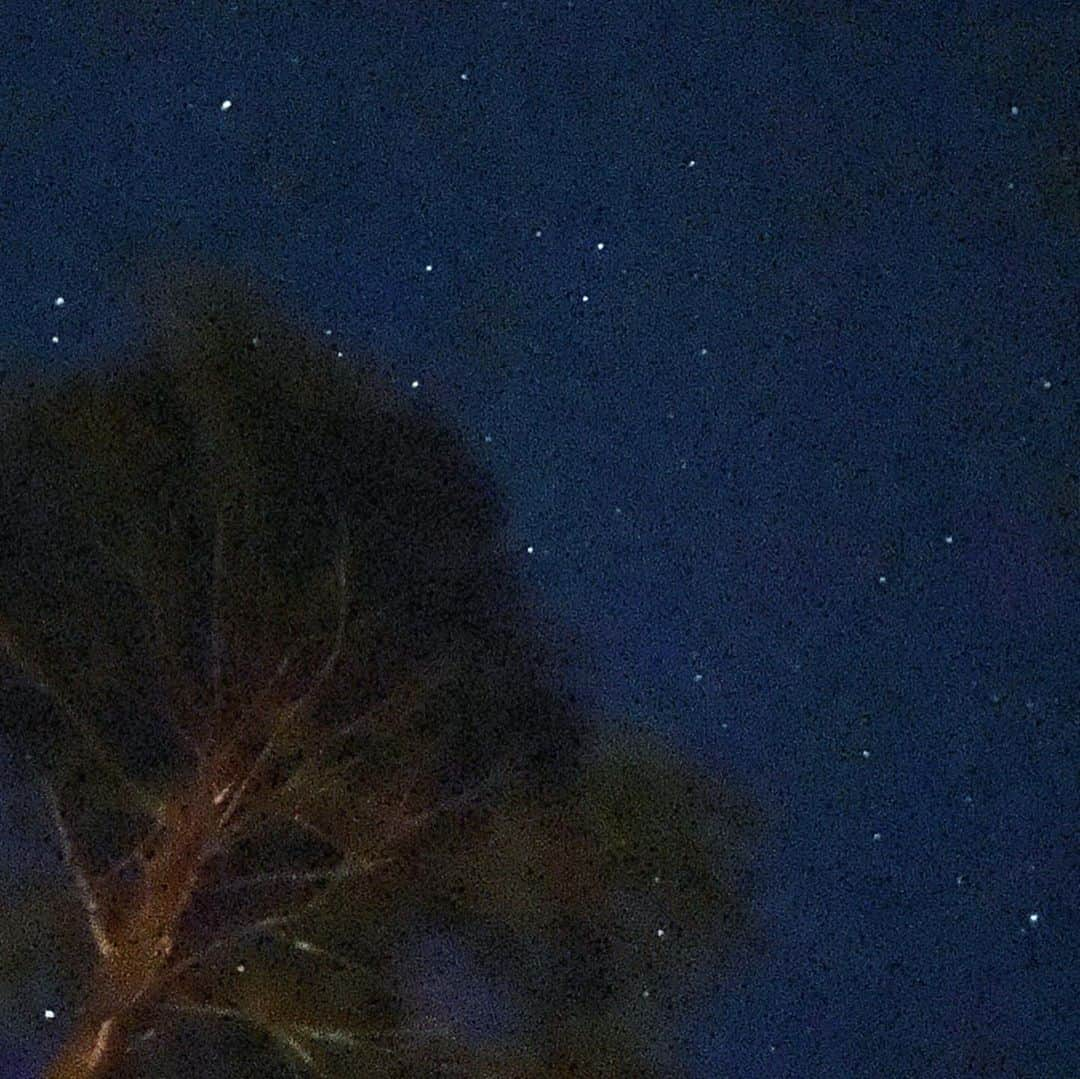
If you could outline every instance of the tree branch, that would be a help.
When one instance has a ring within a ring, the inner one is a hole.
[[[166,691],[167,705],[175,718],[177,732],[188,750],[200,764],[204,763],[204,751],[201,741],[184,721],[191,716],[192,703],[180,672],[174,643],[170,643],[166,625],[166,620],[160,597],[155,593],[145,568],[132,557],[126,557],[99,538],[97,544],[101,556],[112,569],[128,580],[142,603],[151,641],[151,647]]]
[[[432,693],[452,678],[460,669],[459,661],[443,656],[436,661],[426,664],[373,704],[345,726],[329,732],[324,742],[302,760],[274,793],[275,798],[291,799],[298,790],[305,789],[311,784],[328,782],[355,766],[356,758],[351,758],[324,769],[323,762],[334,747],[362,729],[375,727],[382,717],[391,716],[398,720],[413,714]]]
[[[222,623],[222,608],[225,566],[224,561],[223,513],[220,503],[216,509],[212,569],[211,602],[211,684],[215,711],[220,712],[222,701],[222,678],[224,655],[224,647]]]
[[[295,719],[309,712],[337,664],[343,647],[348,610],[348,575],[349,534],[346,520],[342,514],[340,525],[341,535],[335,565],[339,595],[338,616],[334,639],[331,649],[307,690],[300,698],[285,705],[280,711],[269,736],[248,772],[236,789],[220,817],[219,828],[223,829],[239,809],[249,787],[275,750],[278,737]]]
[[[316,1075],[322,1074],[317,1068],[313,1058],[297,1041],[276,1025],[261,1022],[254,1016],[234,1008],[176,1000],[160,1002],[158,1006],[163,1010],[181,1013],[203,1018],[231,1021],[260,1030],[270,1035],[274,1040],[282,1043],[292,1054],[296,1056]]]
[[[105,744],[93,726],[71,702],[63,691],[56,686],[48,673],[20,646],[13,628],[4,616],[0,614],[0,648],[38,691],[53,702],[69,718],[100,767],[121,785],[133,803],[147,815],[156,818],[159,807],[152,795],[129,775]]]
[[[291,912],[267,916],[229,929],[209,942],[197,951],[174,964],[162,979],[162,986],[172,983],[182,974],[201,963],[211,955],[252,936],[289,926],[306,917],[328,898],[332,890],[327,888],[320,891]],[[392,859],[382,858],[372,861],[355,862],[337,867],[335,881],[368,875],[381,865],[390,863]]]
[[[98,952],[103,957],[111,957],[115,952],[115,947],[108,937],[102,920],[100,904],[76,852],[56,795],[48,781],[42,776],[40,782],[50,809],[60,840],[65,865],[72,876],[87,918],[89,928]]]
[[[392,1034],[392,1028],[380,1030],[366,1030],[363,1036],[342,1028],[317,1026],[300,1022],[269,1023],[260,1021],[257,1016],[233,1007],[176,999],[160,1001],[157,1008],[164,1011],[174,1012],[212,1020],[227,1021],[264,1030],[277,1040],[286,1042],[291,1036],[293,1045],[298,1045],[301,1038],[317,1043],[322,1043],[349,1050],[372,1050],[388,1055],[393,1055],[393,1050],[386,1046],[376,1044],[376,1038]],[[303,1060],[306,1065],[313,1066],[313,1058],[303,1049],[308,1059]]]
[[[257,874],[234,878],[220,882],[219,887],[228,890],[291,884],[326,884],[361,876],[371,871],[375,863],[361,863],[356,865],[342,864],[326,869],[291,871]]]

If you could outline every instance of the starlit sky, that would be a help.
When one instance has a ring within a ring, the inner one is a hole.
[[[770,824],[757,864],[760,943],[721,996],[686,1021],[689,1076],[1065,1076],[1075,1044],[1076,861],[1066,835],[1077,808],[1077,235],[1078,8],[1064,3],[612,2],[305,3],[7,4],[1,17],[0,366],[3,372],[76,372],[130,337],[133,275],[142,255],[169,248],[256,270],[346,357],[371,357],[398,388],[438,408],[506,490],[520,573],[542,610],[580,638],[579,694],[605,713],[666,732],[698,760],[735,776],[759,798]],[[0,778],[6,872],[28,872],[49,840],[4,762]],[[20,1016],[0,1049],[12,1061],[45,1038],[58,1006],[46,983],[3,1008]],[[427,957],[435,994],[473,976],[444,942]]]

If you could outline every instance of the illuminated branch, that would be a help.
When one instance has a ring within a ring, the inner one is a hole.
[[[104,925],[99,902],[76,852],[61,811],[59,802],[50,784],[42,777],[40,781],[60,840],[65,865],[71,874],[87,918],[87,922],[98,953],[105,958],[115,954],[115,947],[107,935]]]
[[[433,691],[449,683],[461,671],[461,660],[457,656],[440,653],[432,660],[420,666],[412,675],[402,678],[400,686],[349,723],[331,733],[330,742],[341,742],[383,717],[400,721],[411,714],[432,695]]]
[[[235,1023],[257,1029],[279,1042],[308,1068],[320,1075],[314,1056],[303,1044],[324,1045],[338,1051],[355,1052],[374,1051],[393,1058],[394,1050],[387,1046],[378,1044],[379,1040],[400,1038],[394,1024],[374,1026],[365,1022],[358,1031],[343,1026],[292,1019],[272,1013],[263,1017],[258,1011],[245,1011],[228,1005],[190,1000],[182,996],[158,1001],[157,1010],[183,1014],[212,1021]],[[295,939],[282,933],[273,933],[275,940],[294,951],[301,952],[315,960],[326,960],[345,970],[370,975],[369,968],[304,939]]]
[[[282,1030],[271,1025],[267,1030],[275,1039],[280,1042],[293,1054],[315,1075],[321,1077],[325,1075],[322,1069],[317,1066],[312,1055],[293,1037]]]
[[[283,1025],[295,1034],[313,1041],[338,1045],[353,1049],[360,1048],[373,1048],[381,1052],[390,1053],[389,1049],[373,1044],[372,1034],[368,1032],[362,1037],[343,1029],[320,1027],[302,1023],[289,1022]],[[238,1009],[226,1006],[176,999],[159,1002],[158,1008],[164,1011],[177,1012],[202,1018],[230,1021],[251,1026],[263,1026],[253,1016]]]
[[[312,914],[334,891],[330,888],[324,888],[291,912],[270,915],[233,927],[211,940],[196,952],[173,964],[163,976],[161,982],[162,987],[172,983],[182,974],[205,961],[210,956],[251,937],[293,925]],[[369,875],[381,866],[392,863],[391,858],[380,858],[373,860],[345,860],[328,879],[334,881],[357,879]]]
[[[315,1075],[320,1077],[324,1074],[321,1068],[315,1064],[314,1057],[293,1037],[294,1033],[312,1038],[324,1032],[294,1024],[279,1025],[272,1023],[260,1023],[255,1017],[233,1008],[223,1008],[213,1004],[200,1004],[174,1000],[162,1002],[159,1007],[163,1010],[198,1016],[202,1019],[224,1020],[258,1028],[278,1041]],[[341,1031],[332,1031],[335,1035]]]
[[[247,1024],[251,1024],[251,1018],[239,1009],[229,1007],[178,1000],[178,999],[160,1001],[157,1006],[160,1010],[178,1012],[205,1018],[225,1019]]]
[[[249,875],[222,881],[218,887],[228,890],[233,890],[280,885],[326,884],[358,877],[370,872],[371,865],[341,865],[325,869],[290,871]]]
[[[314,943],[310,940],[302,938],[297,938],[280,933],[274,933],[275,939],[294,950],[318,959],[325,959],[344,970],[366,974],[370,973],[370,969],[366,966],[349,959],[339,954]]]

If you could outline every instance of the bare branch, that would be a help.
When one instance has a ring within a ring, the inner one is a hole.
[[[95,1069],[105,1056],[108,1051],[110,1038],[115,1023],[114,1019],[110,1018],[103,1021],[97,1032],[95,1042],[90,1055],[86,1060],[86,1066],[91,1070]]]
[[[101,914],[100,904],[78,856],[68,830],[57,798],[51,786],[45,778],[41,777],[40,782],[49,806],[60,840],[65,865],[71,874],[87,918],[88,925],[96,947],[101,956],[108,957],[115,953],[115,947],[106,934]]]
[[[293,662],[299,649],[298,643],[294,643],[284,654],[269,683],[267,689],[274,689],[280,681],[285,675]]]
[[[306,696],[310,696],[320,690],[332,673],[338,661],[344,641],[344,636],[349,605],[348,576],[348,564],[350,549],[350,538],[346,517],[342,514],[339,521],[340,536],[335,562],[335,572],[339,595],[338,616],[333,647],[318,673]]]
[[[299,915],[272,915],[234,928],[215,938],[199,950],[184,958],[168,969],[161,982],[162,987],[169,985],[189,970],[197,966],[214,954],[232,945],[239,944],[244,940],[287,924]]]
[[[322,1074],[317,1068],[311,1055],[290,1035],[275,1025],[262,1022],[254,1015],[250,1015],[238,1009],[208,1004],[172,1000],[160,1002],[158,1006],[162,1010],[181,1013],[202,1018],[230,1021],[257,1028],[272,1036],[274,1040],[278,1041],[316,1075]]]
[[[371,1038],[362,1038],[344,1029],[318,1027],[302,1023],[282,1023],[261,1021],[258,1016],[233,1007],[174,999],[160,1002],[158,1006],[161,1010],[214,1020],[228,1021],[257,1028],[266,1032],[275,1040],[280,1042],[309,1069],[321,1075],[311,1053],[304,1048],[299,1039],[303,1038],[313,1042],[322,1042],[351,1049],[371,1048],[384,1053],[393,1052],[385,1047],[376,1045]]]

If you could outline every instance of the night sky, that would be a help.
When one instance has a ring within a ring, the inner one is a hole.
[[[169,253],[256,271],[297,319],[447,417],[506,491],[520,572],[539,608],[580,638],[577,692],[603,713],[659,730],[754,793],[768,821],[757,864],[757,941],[723,995],[687,1022],[691,1076],[1073,1076],[1080,1029],[1076,1013],[1078,618],[1077,281],[1080,8],[1064,3],[621,2],[326,2],[7,4],[0,20],[0,369],[51,376],[92,366],[135,334],[140,265]],[[9,758],[2,767],[3,856],[13,874],[33,867],[46,840]],[[8,1003],[26,1045],[42,1037],[48,985]]]

